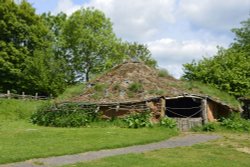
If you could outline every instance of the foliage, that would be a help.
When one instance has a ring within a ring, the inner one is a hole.
[[[202,131],[212,132],[216,130],[216,124],[214,123],[208,123],[202,126]]]
[[[239,115],[235,114],[233,115],[229,118],[222,118],[221,121],[221,126],[222,126],[230,130],[239,131],[243,131],[250,132],[250,121],[248,120],[242,119]]]
[[[73,71],[70,73],[76,75],[72,78],[89,81],[89,75],[92,73],[99,73],[106,69],[105,68],[106,60],[110,57],[115,55],[114,51],[114,47],[116,40],[117,40],[112,28],[112,24],[109,19],[105,17],[105,16],[101,11],[90,8],[85,9],[83,8],[73,13],[68,19],[67,19],[63,28],[62,36],[64,42],[64,46],[66,50],[65,57],[69,65],[71,65]]]
[[[72,85],[67,87],[64,92],[57,97],[57,98],[55,99],[60,101],[69,99],[73,97],[81,94],[85,88],[86,85],[84,84],[75,84],[77,85]]]
[[[137,82],[134,82],[130,84],[128,88],[128,90],[134,93],[138,93],[142,91],[143,91],[143,85],[141,83]]]
[[[1,29],[0,36],[0,92],[5,92],[10,89],[11,92],[31,94],[39,93],[41,95],[51,95],[56,96],[63,92],[66,87],[84,81],[89,81],[90,77],[95,76],[107,70],[129,58],[136,57],[143,61],[149,65],[156,66],[156,62],[152,58],[147,46],[136,43],[132,43],[122,42],[122,40],[117,38],[113,31],[111,21],[100,11],[93,8],[83,8],[75,12],[69,17],[64,13],[60,13],[56,15],[49,13],[45,13],[41,15],[37,15],[31,4],[24,0],[19,2],[11,0],[2,0],[0,10],[0,25]]]
[[[47,95],[47,96],[51,94],[54,96],[58,96],[59,94],[63,92],[66,86],[65,78],[65,74],[62,67],[63,65],[63,61],[58,58],[56,59],[52,52],[48,50],[38,51],[34,50],[34,57],[32,58],[27,58],[26,61],[26,67],[23,72],[24,75],[25,73],[25,79],[30,82],[25,83],[30,89],[31,87],[33,92],[38,92],[43,95]]]
[[[202,94],[207,95],[216,99],[219,99],[224,102],[236,108],[240,105],[240,104],[234,96],[232,96],[225,92],[221,91],[214,86],[213,85],[205,84],[201,82],[195,81],[189,81],[183,82],[178,86],[181,88],[183,88],[187,90],[188,91],[197,92]]]
[[[127,42],[122,42],[120,46],[122,49],[122,53],[126,55],[123,56],[128,59],[130,59],[134,61],[141,61],[145,63],[147,65],[151,67],[156,68],[157,64],[157,62],[153,59],[150,51],[147,46],[147,45],[140,44],[136,42],[131,43]]]
[[[166,77],[170,76],[169,72],[165,69],[159,69],[158,72],[158,77]]]
[[[150,89],[149,94],[162,95],[166,92],[165,91],[161,89],[157,89],[159,90],[151,90]]]
[[[64,85],[63,77],[61,70],[61,62],[59,59],[55,59],[54,54],[52,54],[48,51],[52,46],[49,30],[44,21],[40,16],[35,14],[35,9],[25,0],[17,4],[12,0],[1,0],[0,15],[0,25],[1,29],[0,36],[0,92],[9,90],[21,93],[23,91],[29,94],[34,94],[37,92],[43,95],[48,95],[51,93],[55,95],[62,92]]]
[[[67,104],[55,105],[46,105],[42,107],[35,113],[31,116],[31,119],[32,123],[40,125],[48,126],[61,127],[77,127],[86,126],[91,122],[96,121],[94,120],[98,119],[98,115],[95,111],[95,107],[93,106],[92,108],[88,109],[82,108],[81,104],[69,103],[65,103]]]
[[[250,18],[246,21],[242,22],[242,27],[240,28],[233,29],[233,31],[236,35],[236,39],[231,45],[231,47],[227,49],[219,48],[217,53],[214,57],[210,58],[203,58],[203,60],[196,62],[189,63],[184,65],[184,71],[185,73],[183,77],[189,80],[198,80],[204,83],[212,84],[213,85],[221,90],[228,92],[228,93],[237,97],[242,96],[249,94],[250,86],[250,79],[249,75],[250,67],[250,60],[249,62],[250,56],[249,52],[250,46],[249,38],[250,30]]]
[[[160,125],[164,127],[172,129],[177,127],[177,123],[176,120],[173,119],[168,117],[165,117],[160,120]]]
[[[210,122],[202,126],[192,128],[193,131],[210,131],[214,132],[214,131],[218,132],[222,131],[222,132],[226,131],[233,132],[231,131],[238,132],[250,132],[250,121],[245,119],[241,118],[240,114],[236,113],[235,115],[235,113],[230,116],[231,117],[226,118],[222,118],[218,121],[220,122]]]
[[[149,111],[146,111],[142,112],[136,113],[138,112],[136,112],[129,115],[123,119],[126,123],[129,128],[136,128],[147,127],[151,127],[152,125],[152,123],[150,121],[150,113]]]

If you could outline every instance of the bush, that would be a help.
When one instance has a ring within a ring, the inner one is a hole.
[[[98,115],[95,111],[94,105],[92,109],[85,109],[81,104],[73,103],[66,103],[68,104],[52,105],[47,105],[42,107],[35,113],[31,116],[31,119],[32,123],[40,125],[48,126],[61,127],[76,127],[85,126],[94,121],[98,119]]]
[[[141,83],[135,82],[134,82],[130,84],[128,88],[129,91],[136,93],[143,91],[143,87]]]
[[[170,76],[169,72],[165,69],[159,69],[158,73],[158,77],[166,77]]]
[[[160,125],[168,128],[172,129],[177,127],[177,123],[176,120],[173,119],[168,117],[165,117],[160,120]]]
[[[244,131],[249,132],[250,130],[250,121],[248,120],[247,120],[240,118],[233,117],[229,118],[222,118],[221,121],[221,126],[222,126],[228,129],[236,131],[242,131],[240,132]]]
[[[145,112],[136,113],[136,112],[122,119],[124,120],[124,121],[127,125],[127,127],[132,128],[150,127],[152,127],[152,123],[150,121],[150,116],[151,116],[149,111],[143,111]]]
[[[208,123],[202,126],[202,131],[213,132],[216,130],[216,126],[215,123],[211,123],[213,122],[209,123]]]

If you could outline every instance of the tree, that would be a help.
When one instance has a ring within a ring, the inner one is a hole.
[[[231,94],[237,97],[241,96],[245,96],[250,94],[250,51],[250,18],[246,21],[242,22],[242,27],[231,30],[236,34],[235,40],[228,49],[218,48],[218,52],[214,57],[210,58],[205,58],[199,62],[195,62],[184,64],[184,74],[183,78],[190,80],[196,80],[201,81],[205,83],[214,85],[214,86]]]
[[[39,92],[39,94],[43,95],[47,95],[47,96],[51,94],[55,96],[56,96],[63,92],[67,85],[65,81],[65,73],[63,68],[61,68],[65,63],[62,59],[56,58],[53,54],[55,53],[49,47],[49,49],[39,50],[35,50],[34,55],[34,57],[28,57],[25,62],[26,63],[26,67],[23,72],[25,76],[24,80],[27,87],[32,88],[33,93],[34,92]]]
[[[24,91],[27,93],[33,93],[37,92],[46,95],[53,93],[58,89],[52,90],[55,84],[51,84],[46,81],[45,77],[50,78],[58,78],[55,74],[48,72],[52,67],[48,68],[48,61],[57,67],[57,60],[54,56],[54,54],[50,54],[45,50],[52,48],[52,43],[50,42],[52,38],[51,34],[43,19],[39,16],[35,14],[35,10],[29,3],[24,0],[17,4],[12,0],[0,0],[1,4],[0,9],[0,28],[1,26],[0,36],[0,91],[12,90],[20,93],[20,92]],[[59,85],[61,85],[62,80],[53,80]],[[38,71],[43,72],[42,70],[49,70],[45,73],[38,73]],[[61,75],[60,71],[56,71],[56,75],[60,76]],[[37,76],[43,76],[42,79],[38,80]],[[46,61],[47,63],[41,63]]]
[[[124,51],[127,56],[132,59],[136,59],[145,63],[145,64],[154,68],[156,68],[157,64],[157,62],[153,59],[150,51],[147,47],[146,45],[140,44],[136,42],[130,43],[126,42],[125,44],[124,42],[125,49]]]
[[[88,81],[91,74],[99,73],[106,69],[106,62],[110,57],[115,56],[115,46],[117,39],[112,29],[112,25],[110,21],[101,11],[90,8],[84,9],[84,8],[77,11],[70,16],[66,22],[63,31],[62,36],[64,40],[64,46],[66,50],[65,58],[67,61],[71,71],[71,82],[82,80]]]

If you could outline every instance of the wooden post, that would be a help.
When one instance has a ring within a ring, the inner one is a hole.
[[[35,98],[37,101],[38,97],[38,93],[35,93]]]
[[[161,103],[161,118],[165,117],[166,105],[166,99],[164,97],[160,99]]]
[[[11,97],[10,90],[7,90],[7,98],[10,99]]]
[[[206,124],[208,122],[207,111],[207,99],[203,99],[202,102],[202,118],[203,124]]]
[[[25,99],[25,92],[22,92],[22,99]]]

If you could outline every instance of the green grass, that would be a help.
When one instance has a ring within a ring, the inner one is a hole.
[[[77,153],[101,149],[122,147],[131,145],[148,143],[165,139],[179,134],[175,131],[157,127],[153,128],[132,129],[124,128],[119,128],[114,126],[100,127],[74,128],[58,128],[37,126],[29,123],[30,114],[34,112],[37,108],[39,106],[47,102],[41,101],[6,100],[1,100],[0,103],[0,164],[21,161],[33,158],[47,157],[52,156]]]
[[[207,95],[213,98],[218,99],[223,102],[234,107],[238,109],[238,108],[240,105],[240,104],[235,97],[229,95],[228,93],[221,91],[218,89],[210,85],[205,84],[198,82],[192,81],[194,82],[184,82],[182,83],[182,87],[183,87],[189,91],[195,90],[196,93],[197,91],[201,94]]]
[[[69,99],[75,96],[79,95],[83,93],[86,86],[85,84],[79,84],[77,85],[69,86],[63,93],[56,98],[56,100],[61,101]]]
[[[233,134],[230,133],[221,134],[219,135],[225,136],[221,139],[203,144],[199,144],[189,147],[180,147],[168,149],[164,149],[138,154],[131,154],[115,156],[89,162],[85,163],[80,163],[72,165],[68,165],[67,167],[82,167],[86,166],[91,167],[122,167],[126,166],[133,167],[164,167],[168,166],[173,167],[181,167],[185,166],[190,167],[229,167],[248,167],[250,163],[250,135],[248,134],[237,133]]]
[[[134,129],[110,127],[102,128],[61,128],[41,127],[33,125],[24,121],[17,121],[13,122],[7,121],[2,121],[0,124],[0,163],[5,163],[19,161],[34,158],[45,157],[57,155],[71,154],[95,150],[110,148],[122,147],[132,145],[152,142],[162,140],[168,138],[177,134],[177,132],[171,131],[166,129],[158,128],[150,128]]]
[[[0,121],[5,120],[14,120],[25,119],[29,119],[30,115],[35,111],[37,110],[37,108],[45,103],[48,103],[45,101],[27,100],[6,99],[5,99],[0,99]]]

